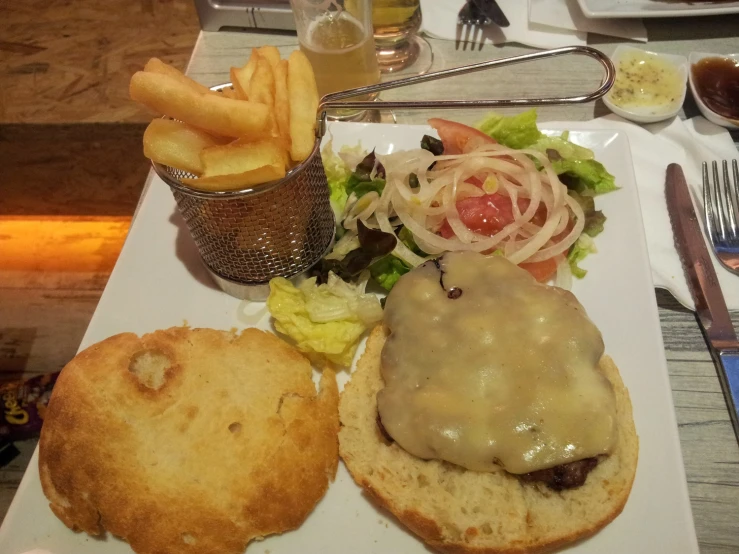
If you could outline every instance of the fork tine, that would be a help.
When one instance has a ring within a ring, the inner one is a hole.
[[[731,182],[729,177],[728,160],[722,160],[723,180],[723,191],[726,210],[723,218],[726,220],[728,237],[731,241],[737,239],[737,226],[735,214],[736,208],[731,189]]]
[[[726,215],[721,192],[717,162],[713,160],[712,165],[713,180],[712,187],[712,196],[715,200],[716,209],[715,212],[716,213],[715,220],[717,220],[718,235],[721,241],[725,241],[727,237],[726,230]]]
[[[483,35],[483,29],[481,21],[478,19],[474,27],[473,31],[473,35],[472,50],[475,50],[475,45],[478,45],[478,49],[480,49],[484,40]]]
[[[478,31],[479,31],[478,40],[478,50],[482,50],[486,40],[485,35],[485,31],[486,27],[490,25],[492,21],[487,15],[481,14],[480,20],[478,22],[479,26]]]
[[[458,51],[461,43],[463,51],[466,51],[468,43],[472,17],[471,16],[471,4],[467,1],[458,14],[457,27],[457,34],[455,47]]]
[[[468,45],[470,45],[470,38],[472,26],[472,21],[468,20],[465,25],[464,32],[463,47],[463,51],[467,50]],[[470,50],[473,50],[472,46],[470,46]]]
[[[704,221],[706,229],[706,232],[711,242],[715,244],[716,232],[716,227],[715,212],[712,197],[711,184],[709,179],[708,166],[707,162],[702,162],[703,189]]]

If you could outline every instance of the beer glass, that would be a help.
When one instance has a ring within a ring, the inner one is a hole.
[[[300,47],[312,64],[320,96],[333,92],[375,84],[381,80],[375,50],[372,20],[372,0],[290,0],[295,19]],[[373,99],[364,97],[358,99],[367,100]]]
[[[422,19],[420,0],[372,0],[372,16],[376,54],[381,73],[406,76],[426,73],[430,69],[433,59],[430,45],[425,40],[418,36]]]

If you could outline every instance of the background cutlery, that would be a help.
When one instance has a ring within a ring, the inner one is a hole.
[[[718,165],[716,161],[712,161],[712,170],[713,178],[712,183],[709,178],[707,162],[703,162],[703,184],[704,218],[706,231],[717,257],[723,266],[734,273],[739,274],[739,231],[737,221],[739,217],[739,167],[735,158],[732,163],[733,177],[733,192],[730,181],[727,159],[722,161],[723,178],[723,187],[719,180]]]
[[[510,24],[504,13],[496,1],[497,0],[470,0],[470,2],[477,6],[478,10],[484,15],[488,17],[491,21],[500,27],[508,27]]]
[[[739,345],[709,253],[704,241],[698,220],[694,210],[688,186],[681,167],[677,164],[670,164],[667,168],[665,187],[666,200],[675,240],[675,244],[683,266],[690,291],[695,303],[698,322],[708,343],[711,354],[714,360],[737,440],[739,441]]]

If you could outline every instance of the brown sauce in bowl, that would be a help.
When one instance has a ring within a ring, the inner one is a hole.
[[[739,120],[739,63],[729,58],[713,57],[703,59],[692,65],[691,70],[696,91],[705,105],[714,112],[726,118]]]

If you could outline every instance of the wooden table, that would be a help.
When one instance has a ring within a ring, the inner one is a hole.
[[[659,309],[694,517],[702,553],[739,553],[739,452],[713,365],[693,313],[683,309],[667,292],[655,291]],[[408,99],[420,92],[427,98],[455,98],[512,97],[523,95],[570,94],[593,88],[599,80],[596,63],[578,58],[563,58],[482,74],[478,74],[385,93],[385,99]],[[200,35],[189,66],[189,74],[202,83],[211,85],[228,81],[228,67],[243,64],[252,47],[267,44],[278,46],[284,56],[298,46],[295,35],[271,33],[204,33]],[[647,21],[651,50],[687,55],[692,50],[726,53],[739,52],[739,16]],[[529,48],[513,45],[462,51],[452,41],[430,40],[435,54],[433,70],[529,52]],[[9,503],[34,447],[33,441],[20,444],[24,454],[0,474],[0,507]],[[600,102],[586,105],[540,109],[540,121],[563,120],[586,120],[608,113],[604,105]],[[422,123],[430,114],[395,110],[398,123]],[[483,114],[478,111],[448,111],[443,115],[464,122],[473,122]],[[617,44],[604,37],[591,37],[591,44],[610,54]],[[685,110],[687,117],[698,114],[692,100],[687,100]],[[734,321],[739,323],[739,313],[734,313]]]

